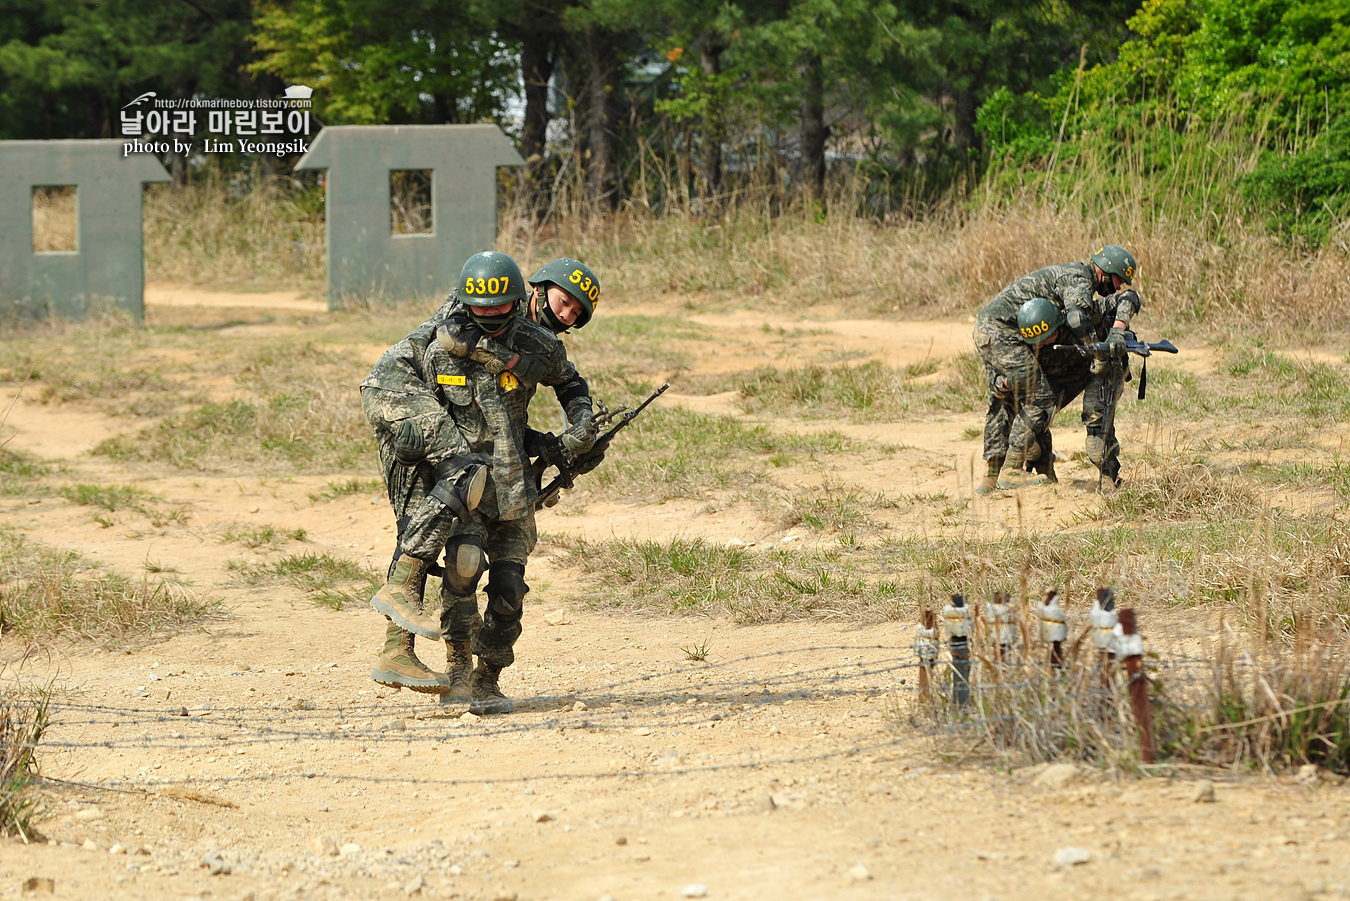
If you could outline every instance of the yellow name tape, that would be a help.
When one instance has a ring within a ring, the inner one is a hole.
[[[437,383],[441,385],[445,385],[462,386],[466,385],[466,377],[462,375],[437,374]]]

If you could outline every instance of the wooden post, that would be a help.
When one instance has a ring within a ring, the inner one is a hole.
[[[919,662],[918,687],[922,698],[927,698],[931,684],[931,671],[937,660],[939,648],[935,614],[930,610],[926,609],[921,612],[921,625],[916,631],[915,649]]]
[[[1136,611],[1132,609],[1123,609],[1118,612],[1124,640],[1121,644],[1121,650],[1129,680],[1130,700],[1137,726],[1141,760],[1145,763],[1153,763],[1156,758],[1152,731],[1151,712],[1148,695],[1148,682],[1142,667],[1142,638],[1138,636],[1136,622]]]

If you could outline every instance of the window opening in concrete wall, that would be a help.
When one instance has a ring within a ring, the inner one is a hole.
[[[31,204],[33,249],[35,253],[78,252],[78,220],[77,191],[75,186],[33,186]]]
[[[390,197],[391,231],[393,235],[433,235],[432,186],[432,170],[428,169],[390,170]]]

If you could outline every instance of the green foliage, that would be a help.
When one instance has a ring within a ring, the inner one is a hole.
[[[1246,196],[1272,212],[1268,221],[1272,229],[1286,237],[1316,248],[1325,243],[1334,225],[1350,216],[1350,109],[1347,109],[1303,151],[1290,155],[1269,151],[1264,153],[1256,169],[1244,186]]]
[[[231,97],[272,96],[239,72],[249,56],[246,40],[251,16],[247,0],[202,0],[190,3],[165,4],[154,0],[21,0],[0,13],[0,139],[35,138],[109,137],[118,133],[117,110],[144,91],[154,90],[162,97],[220,96]]]
[[[27,843],[29,832],[29,822],[38,804],[33,785],[38,775],[36,750],[49,722],[47,691],[23,691],[13,688],[2,688],[0,692],[0,836],[18,835]]]
[[[516,93],[514,50],[495,33],[493,20],[473,4],[372,0],[299,0],[287,3],[260,3],[256,8],[252,41],[262,55],[249,69],[258,73],[270,73],[315,87],[315,109],[333,124],[456,123],[505,122],[505,105]]]

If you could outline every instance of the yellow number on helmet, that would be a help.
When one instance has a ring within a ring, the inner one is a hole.
[[[581,271],[574,269],[570,276],[570,281],[575,284],[579,284],[583,276]]]
[[[487,291],[485,279],[480,276],[477,280],[477,293],[481,295],[486,294]]]
[[[1132,278],[1134,274],[1134,266],[1127,266],[1125,272],[1126,278]]]

